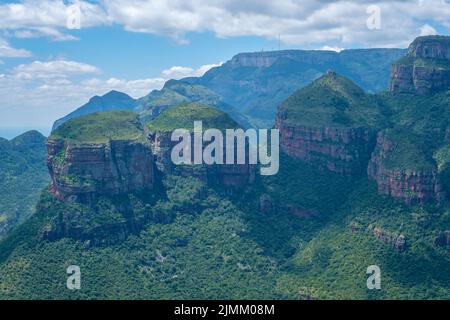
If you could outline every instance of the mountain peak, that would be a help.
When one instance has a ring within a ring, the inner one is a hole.
[[[123,97],[127,98],[132,99],[128,94],[115,90],[112,90],[102,96],[103,97]]]
[[[66,116],[56,121],[53,126],[52,131],[56,130],[60,125],[69,120],[73,118],[97,112],[107,111],[114,110],[133,110],[136,105],[136,100],[124,93],[116,90],[112,90],[102,96],[95,96],[90,99],[87,103]]]
[[[350,80],[338,74],[330,70],[307,86],[299,89],[279,106],[278,121],[287,121],[287,123],[294,123],[320,127],[322,126],[335,127],[367,127],[370,125],[376,125],[379,121],[379,114],[371,109],[370,97],[359,87]]]
[[[317,87],[326,87],[334,91],[336,91],[348,98],[352,98],[357,97],[364,95],[364,91],[352,81],[345,77],[340,75],[333,71],[334,70],[329,69],[323,76],[314,81],[312,85],[314,85]]]
[[[31,130],[24,133],[18,136],[11,140],[11,143],[15,145],[28,145],[32,144],[33,145],[37,144],[41,144],[45,141],[46,137],[40,133],[41,132],[35,130]]]

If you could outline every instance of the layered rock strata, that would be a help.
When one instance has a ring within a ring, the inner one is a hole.
[[[74,143],[61,139],[54,140],[49,139],[47,143],[48,156],[47,163],[52,182],[49,190],[60,199],[74,198],[78,200],[88,200],[100,195],[112,195],[123,194],[152,188],[155,181],[153,156],[150,146],[144,142],[123,140],[110,141],[103,143]]]
[[[407,56],[401,59],[392,66],[391,73],[391,78],[390,91],[396,93],[411,93],[419,95],[424,95],[448,89],[450,86],[450,37],[440,36],[432,37],[418,37],[409,47]]]
[[[370,160],[367,170],[369,179],[376,181],[379,193],[399,199],[409,205],[420,204],[431,201],[441,201],[444,196],[441,185],[439,181],[437,168],[432,166],[428,166],[416,169],[403,168],[385,164],[387,159],[390,157],[390,153],[395,151],[397,144],[389,138],[385,132],[381,132],[378,136],[377,141],[377,145]]]
[[[280,131],[280,141],[281,147],[285,153],[295,158],[306,161],[322,169],[326,169],[333,172],[348,175],[358,175],[364,172],[375,143],[375,132],[369,129],[361,128],[313,127],[294,125],[289,123],[279,115],[276,120],[276,126]]]

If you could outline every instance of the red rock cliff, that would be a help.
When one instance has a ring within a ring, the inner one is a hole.
[[[276,120],[276,126],[280,131],[280,142],[282,150],[289,155],[298,159],[306,161],[320,168],[347,175],[357,175],[364,172],[369,158],[374,145],[375,138],[375,134],[371,129],[357,128],[310,127],[290,124],[285,121],[279,114]]]
[[[437,168],[431,167],[427,167],[420,169],[397,168],[385,165],[385,159],[389,157],[389,153],[395,150],[398,146],[396,141],[392,141],[384,132],[378,134],[377,145],[374,151],[368,166],[367,172],[369,179],[376,181],[378,188],[380,194],[388,195],[401,200],[410,205],[415,204],[421,204],[425,202],[435,200],[440,201],[443,197],[443,192],[438,177]]]
[[[149,138],[156,161],[156,166],[161,173],[170,173],[174,172],[183,176],[193,176],[211,184],[218,184],[226,187],[241,188],[246,186],[254,180],[256,167],[254,165],[244,164],[204,165],[174,165],[171,159],[171,153],[172,149],[178,142],[171,141],[171,133],[166,133],[153,133],[149,134]]]
[[[410,45],[407,56],[401,59],[392,66],[391,77],[390,91],[396,93],[412,93],[420,95],[426,95],[435,92],[448,89],[450,86],[450,37],[442,36],[431,36],[429,37],[419,37]]]
[[[150,146],[143,142],[131,141],[112,141],[97,144],[89,143],[72,143],[61,139],[59,140],[48,140],[47,145],[48,154],[47,163],[52,181],[50,191],[61,199],[72,197],[82,200],[90,199],[96,195],[115,195],[152,188],[154,183],[154,162]]]

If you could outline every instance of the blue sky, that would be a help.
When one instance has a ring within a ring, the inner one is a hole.
[[[137,98],[160,88],[167,79],[201,75],[210,68],[226,61],[239,52],[280,49],[316,49],[339,50],[350,48],[391,47],[406,47],[416,36],[432,34],[449,34],[450,22],[450,3],[444,0],[366,1],[342,1],[284,0],[268,2],[257,0],[110,0],[89,1],[79,0],[68,1],[55,0],[20,0],[14,1],[0,1],[0,136],[10,136],[23,129],[34,128],[46,131],[55,120],[81,105],[94,95],[101,95],[112,89],[123,91]],[[71,22],[79,23],[79,29],[67,28]]]
[[[187,34],[186,38],[189,42],[181,44],[167,37],[143,33],[128,32],[117,26],[76,30],[69,32],[80,39],[76,41],[55,41],[43,38],[25,39],[14,39],[10,42],[12,46],[26,49],[33,53],[33,57],[22,59],[12,59],[4,60],[4,64],[0,66],[0,72],[5,72],[19,63],[24,63],[38,59],[44,61],[56,58],[63,58],[68,60],[79,61],[96,66],[102,70],[102,76],[107,77],[142,78],[150,76],[157,76],[161,71],[176,65],[198,67],[207,64],[212,64],[229,60],[235,54],[240,52],[278,49],[278,41],[252,36],[246,36],[224,39],[218,38],[207,32]],[[287,46],[283,44],[282,48],[291,48],[294,46]]]

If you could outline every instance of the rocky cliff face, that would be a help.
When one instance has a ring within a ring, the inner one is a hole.
[[[404,235],[400,234],[396,234],[382,229],[377,227],[372,226],[368,226],[368,229],[376,238],[385,243],[393,246],[396,250],[400,251],[404,251],[406,248],[406,238]]]
[[[418,58],[422,58],[441,59],[450,60],[450,37],[446,36],[426,36],[422,37],[419,37],[415,39],[408,49],[408,54],[413,57]]]
[[[322,169],[326,169],[338,173],[348,175],[357,175],[362,173],[365,169],[375,143],[375,132],[369,129],[359,128],[316,127],[298,126],[287,123],[280,113],[276,120],[276,126],[280,131],[280,140],[281,148],[289,155],[317,166]]]
[[[434,200],[439,201],[444,197],[440,182],[439,183],[437,168],[432,166],[420,168],[403,168],[398,166],[386,164],[386,160],[391,157],[390,153],[395,151],[399,142],[392,140],[384,131],[378,135],[376,148],[373,153],[368,166],[367,173],[369,178],[377,182],[379,193],[397,198],[410,205],[415,204],[421,204],[425,202]]]
[[[165,132],[159,132],[157,133],[150,133],[148,136],[155,158],[156,167],[161,174],[174,173],[184,176],[193,176],[201,180],[210,184],[221,185],[225,187],[242,188],[255,179],[255,166],[247,164],[241,165],[236,164],[232,165],[174,165],[171,159],[171,153],[172,149],[178,142],[171,141],[171,133]]]
[[[248,53],[242,53],[235,56],[228,62],[234,67],[247,67],[266,68],[270,67],[282,59],[287,60],[305,63],[306,64],[322,64],[335,62],[339,56],[339,53],[331,51],[309,51],[287,50],[281,51],[258,52]]]
[[[391,77],[390,91],[396,93],[412,93],[420,95],[425,95],[450,88],[450,37],[440,36],[432,36],[430,37],[419,37],[411,44],[408,50],[408,55],[398,61],[392,66]]]
[[[88,201],[98,195],[112,195],[123,194],[152,188],[154,180],[153,156],[149,145],[145,143],[136,141],[109,141],[105,143],[73,143],[61,139],[55,140],[49,139],[47,143],[48,156],[47,163],[52,181],[51,192],[61,199],[73,197],[79,200]]]

